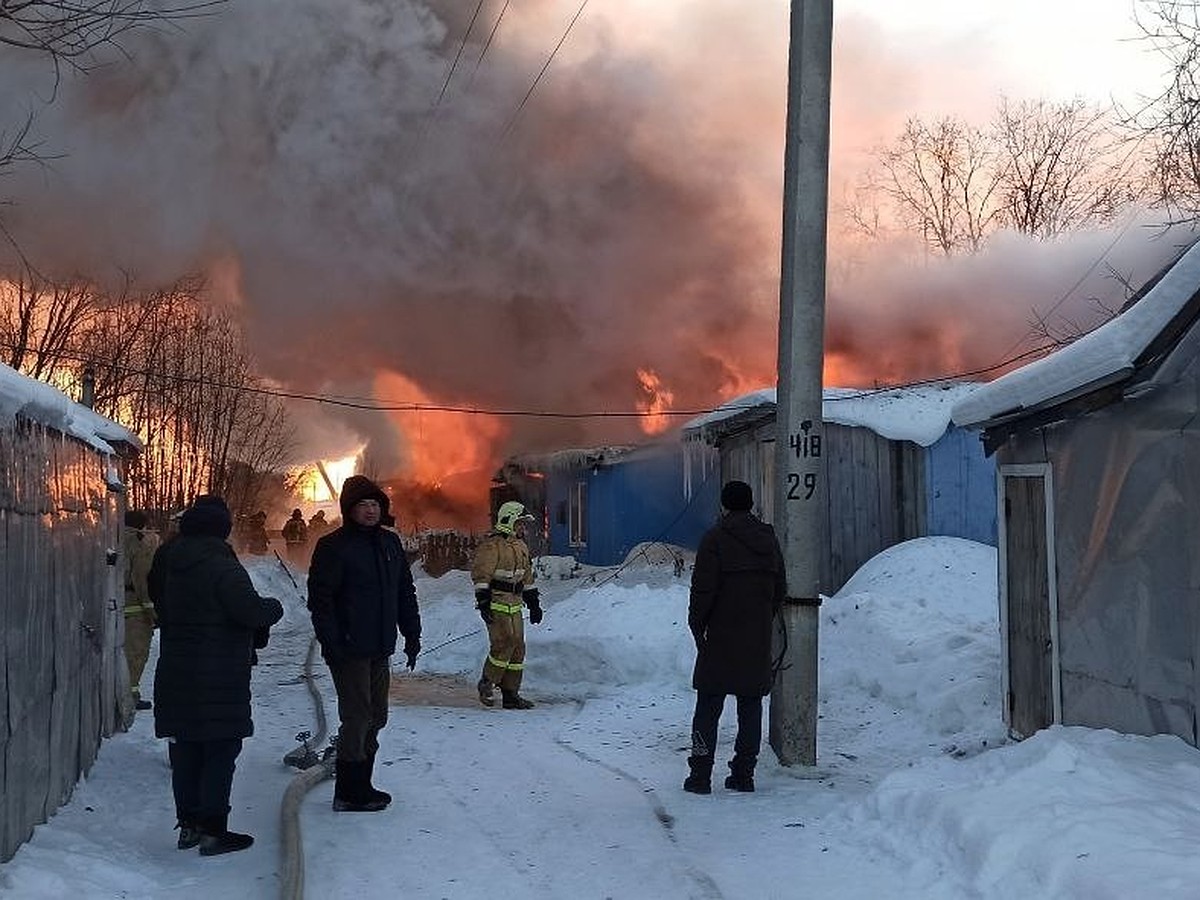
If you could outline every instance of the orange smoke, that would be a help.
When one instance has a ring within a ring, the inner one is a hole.
[[[386,413],[405,442],[400,455],[404,461],[404,472],[386,474],[403,476],[434,488],[442,485],[453,476],[481,470],[491,471],[498,467],[500,461],[494,457],[493,447],[499,447],[507,429],[499,418],[487,414],[423,409],[411,411],[390,411]],[[420,406],[439,406],[439,401],[433,398],[414,381],[397,372],[381,370],[375,376],[375,392],[377,397],[394,399],[405,398]]]

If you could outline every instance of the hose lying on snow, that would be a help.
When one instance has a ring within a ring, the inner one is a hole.
[[[302,769],[285,791],[281,806],[282,900],[304,900],[304,868],[303,845],[299,819],[300,805],[308,791],[331,775],[336,759],[330,747],[320,757],[312,750],[304,734],[305,743],[302,751],[293,751],[284,757],[284,762]],[[312,679],[312,667],[318,646],[314,637],[310,642],[304,668],[304,679],[307,683],[313,702],[319,729],[312,744],[319,747],[324,741],[327,725],[322,698]]]
[[[302,747],[291,751],[282,758],[285,764],[301,769],[284,793],[281,805],[281,840],[282,862],[281,897],[285,900],[304,900],[304,865],[303,844],[299,818],[300,805],[309,790],[332,775],[335,762],[333,748],[328,748],[320,755],[312,748],[321,746],[326,740],[327,722],[322,695],[315,685],[312,672],[319,646],[315,637],[310,640],[301,677],[306,682],[313,705],[317,726],[315,736],[302,731],[296,738],[303,742]],[[276,556],[302,600],[303,593],[281,558]]]

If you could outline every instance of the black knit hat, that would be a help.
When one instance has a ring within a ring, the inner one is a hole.
[[[182,535],[199,536],[210,536],[224,539],[228,537],[232,528],[232,519],[230,511],[223,499],[215,495],[201,495],[196,497],[191,506],[184,511],[179,521],[179,530]]]
[[[349,521],[350,513],[355,504],[363,500],[374,499],[380,503],[381,511],[381,520],[382,524],[388,524],[390,500],[386,493],[367,477],[360,475],[354,475],[347,478],[343,483],[339,499],[339,504],[344,520]]]
[[[753,496],[751,487],[743,481],[734,480],[726,483],[723,487],[721,493],[721,506],[730,511],[750,511],[753,506]]]

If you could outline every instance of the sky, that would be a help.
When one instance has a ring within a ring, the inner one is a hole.
[[[591,2],[567,35],[576,0],[537,0],[508,6],[487,0],[476,23],[462,0],[403,0],[384,6],[364,0],[261,0],[224,6],[219,15],[136,36],[89,73],[56,73],[35,57],[0,55],[0,123],[21,122],[29,112],[47,164],[12,168],[1,182],[3,223],[26,257],[47,274],[158,284],[197,270],[209,275],[213,300],[238,308],[265,376],[288,390],[467,408],[473,413],[373,413],[308,406],[293,409],[303,459],[344,457],[367,443],[383,475],[409,474],[428,484],[466,470],[489,475],[506,455],[639,440],[663,418],[493,416],[488,409],[558,413],[704,409],[775,380],[787,2]],[[914,264],[892,246],[863,249],[846,235],[847,196],[876,147],[897,133],[908,116],[958,114],[985,121],[1000,97],[1060,97],[1085,87],[1096,98],[1141,83],[1128,2],[886,4],[846,0],[835,5],[827,369],[840,385],[870,385],[970,371],[996,363],[1024,339],[1038,310],[1085,323],[1125,290],[1109,269],[1136,284],[1156,270],[1168,241],[1151,241],[1139,220],[1050,245],[1004,237],[976,258]],[[562,50],[532,87],[563,34]]]
[[[524,693],[538,706],[523,713],[479,707],[472,686],[486,648],[464,572],[417,578],[425,649],[413,674],[395,669],[392,715],[382,735],[376,783],[396,798],[383,814],[334,814],[329,781],[310,788],[300,811],[306,897],[578,898],[896,898],[918,900],[1131,900],[1193,897],[1200,873],[1194,838],[1200,830],[1200,753],[1177,738],[1055,726],[1021,742],[1009,742],[1001,716],[995,548],[955,538],[923,538],[891,548],[870,561],[821,608],[817,765],[785,769],[764,745],[753,795],[725,791],[720,776],[732,751],[732,704],[721,721],[713,795],[685,794],[694,651],[686,625],[688,568],[676,579],[670,554],[657,547],[615,570],[570,570],[563,558],[542,558],[544,623],[531,627]],[[130,731],[110,738],[67,804],[0,870],[0,895],[18,900],[56,900],[64,896],[140,900],[280,896],[280,801],[296,774],[281,763],[300,730],[316,731],[314,707],[300,675],[311,628],[300,597],[277,562],[261,558],[247,563],[258,590],[282,598],[286,612],[252,677],[256,734],[246,742],[234,781],[230,826],[257,836],[246,852],[208,859],[176,849],[165,745],[153,738],[151,713],[138,714]],[[320,667],[316,684],[332,717],[333,689]],[[150,692],[156,644],[142,686]]]

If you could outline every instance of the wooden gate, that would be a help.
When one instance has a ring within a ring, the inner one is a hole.
[[[1000,512],[999,555],[1003,685],[1006,699],[1005,720],[1014,736],[1024,737],[1061,720],[1057,609],[1052,508],[1046,499],[1052,496],[1051,470],[1048,464],[1001,466],[998,483]]]

